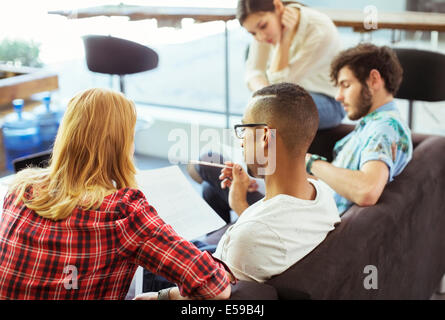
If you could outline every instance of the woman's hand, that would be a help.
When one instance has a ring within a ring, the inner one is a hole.
[[[297,9],[292,7],[286,6],[284,9],[281,19],[282,27],[282,32],[281,41],[291,41],[298,24],[299,24],[299,9]]]
[[[157,300],[158,298],[158,292],[146,292],[148,293],[143,293],[136,296],[133,300]]]
[[[273,72],[277,72],[282,70],[289,66],[289,52],[295,32],[299,24],[300,18],[300,13],[299,9],[294,8],[287,6],[285,6],[282,13],[281,18],[282,29],[280,42],[277,45],[278,49],[276,50],[275,55],[272,60],[269,71]]]
[[[172,287],[168,289],[167,293],[167,297],[163,299],[170,300],[188,300],[191,298],[181,296],[180,292],[178,287]],[[159,292],[146,292],[148,293],[143,293],[136,296],[133,300],[158,300],[158,296]]]

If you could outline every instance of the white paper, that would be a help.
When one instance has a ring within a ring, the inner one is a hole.
[[[175,231],[181,236],[189,240],[195,239],[208,233],[224,226],[225,222],[217,214],[202,198],[195,190],[184,175],[178,166],[170,166],[164,168],[149,170],[139,171],[136,176],[139,188],[143,192],[147,199],[149,204],[153,206],[164,221],[172,226]]]

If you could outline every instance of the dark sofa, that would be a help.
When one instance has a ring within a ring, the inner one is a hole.
[[[413,158],[403,172],[391,183],[385,189],[377,205],[370,207],[353,206],[343,215],[340,223],[317,248],[282,274],[274,277],[264,284],[239,282],[233,289],[232,299],[413,299],[430,299],[445,272],[445,137],[413,134],[414,151]],[[320,131],[309,151],[332,159],[332,150],[335,143],[354,128],[350,125],[342,125],[333,129]],[[365,266],[375,266],[377,271],[377,289],[366,289],[364,284],[370,276]]]

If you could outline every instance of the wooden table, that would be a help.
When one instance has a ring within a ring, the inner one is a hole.
[[[378,30],[384,29],[418,31],[445,31],[445,14],[440,13],[418,12],[412,12],[407,11],[403,12],[377,12]],[[352,27],[354,31],[363,32],[373,31],[375,30],[365,28],[364,23],[366,15],[363,11],[357,10],[323,9],[319,8],[318,10],[328,15],[338,27]]]
[[[13,100],[18,98],[25,99],[36,93],[48,91],[52,91],[58,89],[58,75],[52,72],[49,72],[44,69],[25,67],[17,67],[6,65],[0,65],[0,73],[5,75],[5,78],[0,79],[0,105],[9,104]]]
[[[131,21],[147,19],[167,20],[171,21],[175,20],[179,21],[184,18],[192,18],[199,22],[222,21],[227,21],[235,19],[235,8],[215,8],[193,7],[171,7],[167,6],[163,7],[157,6],[141,6],[120,4],[122,5],[108,5],[70,10],[49,11],[48,13],[62,15],[72,19],[87,18],[101,16],[118,16],[129,17]]]
[[[120,4],[122,5],[110,5],[71,10],[50,11],[47,13],[62,15],[72,19],[76,19],[100,16],[124,16],[129,17],[131,21],[137,20],[148,19],[167,20],[172,21],[176,20],[180,21],[183,18],[192,18],[199,22],[218,21],[216,20],[227,21],[232,20],[236,18],[236,8],[230,8],[179,7],[140,6]],[[408,30],[415,31],[445,31],[445,14],[440,13],[418,12],[406,12],[377,12],[378,24],[378,29]],[[316,8],[315,9],[328,15],[338,27],[351,27],[356,31],[363,32],[374,31],[365,28],[364,23],[367,14],[361,10],[336,9]]]

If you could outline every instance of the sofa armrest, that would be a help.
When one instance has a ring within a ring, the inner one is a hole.
[[[231,295],[230,300],[277,300],[278,296],[275,288],[271,286],[266,284],[249,281],[239,281],[234,285],[232,285],[232,291]]]

